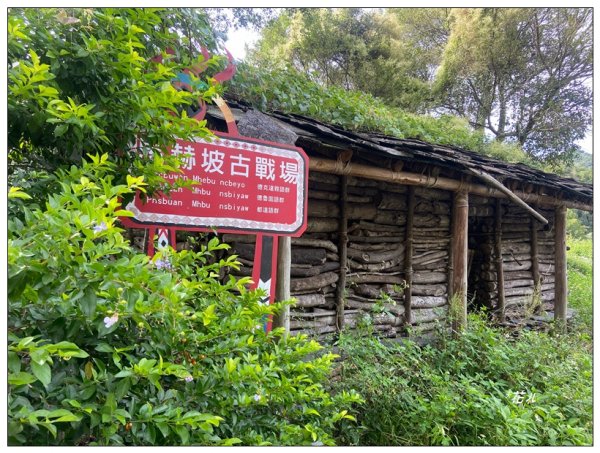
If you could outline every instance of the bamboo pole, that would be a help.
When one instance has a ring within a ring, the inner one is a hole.
[[[564,326],[566,320],[567,298],[567,273],[566,250],[566,206],[558,206],[555,211],[555,290],[554,313],[554,321]]]
[[[494,178],[488,174],[480,170],[469,169],[470,172],[480,178],[490,186],[500,191],[507,197],[516,204],[526,210],[531,215],[546,225],[549,221],[542,216],[518,197],[510,190]]]
[[[496,266],[497,276],[498,294],[497,311],[500,322],[504,322],[505,318],[505,303],[504,280],[504,274],[502,252],[502,203],[501,199],[496,199],[495,226],[495,244]]]
[[[404,268],[406,280],[406,285],[404,291],[404,300],[405,314],[404,319],[405,325],[410,326],[412,322],[411,308],[412,300],[413,252],[413,224],[415,204],[415,190],[414,186],[409,186],[407,193],[407,214],[405,232],[405,236],[406,240],[405,245]]]
[[[463,182],[449,178],[429,176],[420,174],[396,171],[348,162],[343,165],[334,160],[312,157],[309,161],[309,167],[311,171],[317,171],[342,175],[348,175],[382,181],[393,182],[406,185],[413,185],[452,191],[466,189],[470,194],[489,197],[506,198],[506,194],[497,189],[483,185]],[[528,193],[521,191],[512,191],[517,197],[526,202],[537,203],[552,206],[563,205],[569,208],[592,211],[592,205],[576,201],[563,200],[534,193]]]
[[[453,276],[451,284],[453,288],[451,301],[452,325],[452,329],[455,334],[459,332],[467,327],[467,280],[468,276],[467,272],[468,260],[468,193],[465,189],[454,193],[453,212],[452,250],[453,262]]]
[[[346,277],[348,270],[347,248],[348,240],[348,222],[347,201],[348,195],[347,190],[348,176],[342,175],[340,182],[340,198],[339,200],[340,214],[338,239],[339,261],[340,263],[338,284],[336,290],[336,312],[337,310],[336,325],[339,332],[344,328],[344,303],[346,287]]]
[[[275,295],[277,302],[291,299],[290,290],[291,260],[291,238],[288,236],[280,236],[278,243],[277,266],[276,289]],[[287,305],[284,310],[274,317],[273,324],[274,327],[283,327],[287,336],[290,330],[290,306]]]

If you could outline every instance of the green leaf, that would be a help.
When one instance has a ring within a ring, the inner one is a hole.
[[[65,422],[80,421],[82,417],[78,415],[74,414],[68,410],[64,409],[59,409],[50,412],[47,414],[47,418],[52,420],[54,423],[59,422]]]
[[[9,373],[8,378],[8,384],[17,386],[29,384],[36,381],[36,378],[32,375],[28,373],[24,372],[19,372],[17,373]]]
[[[176,432],[179,436],[183,445],[187,445],[189,441],[189,434],[188,429],[184,426],[176,426],[175,429]]]
[[[170,431],[168,424],[164,422],[158,422],[156,425],[157,427],[160,431],[164,438],[168,438]]]
[[[202,316],[204,326],[208,325],[218,317],[215,314],[216,304],[212,304],[203,311]]]
[[[31,367],[33,374],[38,378],[46,388],[51,380],[51,369],[48,363],[39,364],[38,362],[31,360]]]
[[[95,350],[101,352],[112,353],[114,350],[114,348],[106,343],[101,343],[96,346]]]
[[[52,423],[48,422],[42,422],[38,424],[46,428],[51,433],[54,438],[56,438],[57,434],[57,429]]]
[[[129,390],[131,386],[131,382],[129,378],[125,378],[120,380],[115,389],[115,396],[117,400],[118,400],[122,399]]]
[[[8,353],[8,368],[10,372],[15,373],[15,374],[20,372],[21,368],[21,361],[19,356],[16,352],[10,351]]]
[[[8,198],[11,199],[17,198],[24,199],[31,199],[31,196],[24,192],[22,192],[22,189],[18,187],[11,187],[9,190]]]
[[[235,438],[228,438],[223,440],[219,445],[226,446],[230,446],[242,443],[242,440],[234,437]]]
[[[68,359],[74,357],[81,358],[85,358],[89,356],[89,354],[79,348],[76,344],[65,341],[61,342],[47,346],[47,350],[52,353],[57,353],[61,357]]]
[[[121,371],[114,376],[117,378],[121,378],[133,376],[135,375],[133,371],[131,370],[123,370]]]
[[[65,134],[68,129],[69,126],[66,124],[61,124],[57,126],[54,131],[54,135],[57,139],[58,138]]]
[[[84,315],[90,319],[92,319],[94,314],[95,314],[97,302],[97,296],[94,288],[88,286],[85,290],[82,298],[81,299],[81,308]]]

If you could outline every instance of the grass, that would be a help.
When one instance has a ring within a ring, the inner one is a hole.
[[[518,445],[527,446],[564,445],[591,445],[593,441],[592,410],[592,244],[589,240],[569,240],[570,249],[568,253],[569,304],[577,310],[577,316],[566,333],[523,331],[516,339],[502,329],[490,327],[481,315],[469,315],[469,330],[456,339],[441,336],[437,345],[421,347],[411,342],[384,346],[367,333],[341,336],[338,346],[343,357],[341,381],[333,385],[335,391],[358,389],[366,402],[359,409],[359,429],[340,432],[337,441],[341,445],[429,446],[434,445]]]
[[[569,290],[568,301],[569,305],[577,311],[577,322],[582,325],[578,330],[583,330],[588,329],[591,334],[592,324],[592,311],[593,289],[592,280],[593,274],[592,239],[569,239],[568,242],[567,261],[568,283]]]

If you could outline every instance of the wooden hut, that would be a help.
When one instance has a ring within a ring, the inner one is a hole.
[[[500,319],[528,316],[541,310],[553,311],[556,319],[565,320],[567,302],[565,244],[565,217],[567,208],[592,210],[592,186],[517,164],[511,164],[461,149],[373,133],[350,132],[303,116],[277,113],[263,115],[242,104],[230,103],[241,134],[274,141],[283,141],[303,148],[309,157],[308,210],[308,228],[301,238],[280,240],[278,283],[279,299],[296,298],[296,304],[278,321],[292,333],[327,334],[343,328],[352,328],[367,317],[378,333],[385,337],[404,336],[408,330],[422,336],[451,318],[455,330],[465,325],[467,308],[486,307]],[[223,237],[245,265],[238,275],[251,275],[254,236],[229,235]],[[226,131],[224,118],[219,110],[209,109],[207,118],[212,129]]]

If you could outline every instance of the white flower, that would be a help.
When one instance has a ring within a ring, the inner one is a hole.
[[[190,375],[188,376],[186,376],[185,379],[186,382],[191,382],[193,381],[193,377]]]
[[[253,397],[256,402],[259,402],[262,398],[260,394],[255,394],[254,397]]]
[[[117,322],[119,318],[117,312],[110,317],[105,317],[104,320],[103,319],[106,328],[109,328]]]

